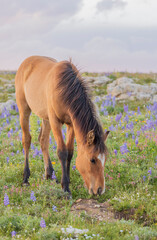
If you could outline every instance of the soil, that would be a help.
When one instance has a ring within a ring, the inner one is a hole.
[[[82,211],[83,212],[89,216],[98,220],[99,221],[115,222],[117,219],[121,219],[123,218],[126,220],[132,219],[133,214],[134,216],[135,210],[133,209],[128,210],[130,211],[124,212],[118,212],[114,211],[112,207],[108,202],[100,203],[95,200],[91,199],[79,199],[72,205],[71,212],[73,212],[75,214],[80,215]]]

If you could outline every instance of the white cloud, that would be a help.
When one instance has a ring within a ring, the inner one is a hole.
[[[127,4],[127,2],[123,0],[100,0],[102,1],[98,2],[97,7],[99,11],[103,11],[112,10],[114,8],[120,8],[120,9],[125,7]]]
[[[17,68],[23,59],[31,55],[45,55],[53,57],[59,60],[66,59],[72,57],[79,66],[86,70],[94,71],[122,70],[147,71],[151,70],[156,71],[156,67],[155,63],[157,59],[156,55],[157,23],[157,16],[156,12],[157,2],[154,0],[137,0],[120,0],[116,1],[108,0],[104,1],[100,0],[83,0],[79,1],[69,0],[60,0],[56,1],[52,0],[30,0],[26,1],[22,0],[16,0],[12,1],[6,0],[0,0],[1,7],[0,12],[0,69],[12,69]]]

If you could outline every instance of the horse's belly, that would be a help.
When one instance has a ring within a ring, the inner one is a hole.
[[[41,118],[47,120],[48,118],[47,104],[46,97],[44,93],[44,89],[40,86],[35,84],[27,84],[27,81],[24,88],[25,94],[25,95],[27,102],[33,113],[34,113]]]

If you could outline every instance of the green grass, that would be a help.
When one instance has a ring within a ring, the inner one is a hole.
[[[61,186],[54,181],[45,180],[44,173],[44,164],[42,154],[34,156],[35,152],[34,148],[40,150],[38,139],[40,124],[38,117],[32,114],[30,118],[30,127],[33,145],[30,151],[30,167],[31,175],[29,181],[31,186],[27,187],[21,187],[23,175],[24,156],[22,152],[21,129],[19,123],[19,115],[13,110],[10,116],[0,119],[0,239],[11,239],[11,232],[16,230],[16,239],[63,239],[70,238],[77,239],[74,233],[69,234],[62,233],[61,228],[71,227],[79,229],[88,229],[87,233],[78,234],[78,239],[118,239],[134,240],[136,235],[141,240],[157,239],[157,168],[157,126],[143,133],[140,128],[146,124],[147,119],[153,119],[155,122],[156,115],[147,109],[144,102],[127,102],[130,114],[128,123],[134,122],[133,132],[125,128],[127,123],[125,120],[126,114],[124,111],[123,103],[116,104],[116,107],[108,106],[107,108],[109,115],[105,117],[101,111],[100,116],[104,131],[112,125],[117,129],[110,132],[107,142],[109,153],[105,167],[106,187],[106,192],[101,196],[90,196],[84,186],[82,178],[77,170],[71,170],[71,182],[70,187],[72,194],[72,199],[67,200],[67,195],[62,191]],[[119,217],[119,220],[111,222],[105,221],[100,221],[87,215],[84,212],[79,216],[71,212],[71,206],[80,198],[87,199],[94,198],[99,202],[103,202],[107,201]],[[60,181],[61,177],[61,167],[56,154],[55,141],[51,133],[50,155],[56,174],[58,180]],[[121,153],[120,148],[126,141],[129,152],[125,154]],[[75,165],[75,161],[77,154],[77,147],[75,142],[75,149],[72,161],[71,166]],[[4,197],[6,193],[9,198],[9,205],[4,206]],[[122,117],[118,125],[115,118],[121,111]],[[40,223],[42,218],[45,220],[46,228],[41,228]],[[33,202],[30,197],[33,190],[36,201]],[[137,131],[140,131],[137,145],[134,143],[137,136]],[[139,105],[141,114],[136,113]],[[101,102],[97,102],[98,106],[101,110]],[[56,206],[57,211],[53,211],[53,206]],[[131,138],[134,132],[135,139]],[[113,152],[117,149],[117,155]],[[126,132],[129,134],[126,139]],[[129,220],[120,219],[122,217]],[[124,125],[125,129],[121,129]],[[91,238],[86,237],[91,235]]]

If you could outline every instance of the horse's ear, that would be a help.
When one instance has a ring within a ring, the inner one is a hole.
[[[106,131],[104,135],[104,143],[107,139],[108,135],[110,132],[111,131]]]
[[[94,130],[92,130],[88,132],[87,135],[87,142],[88,146],[92,145],[94,141],[95,137],[95,135]]]

